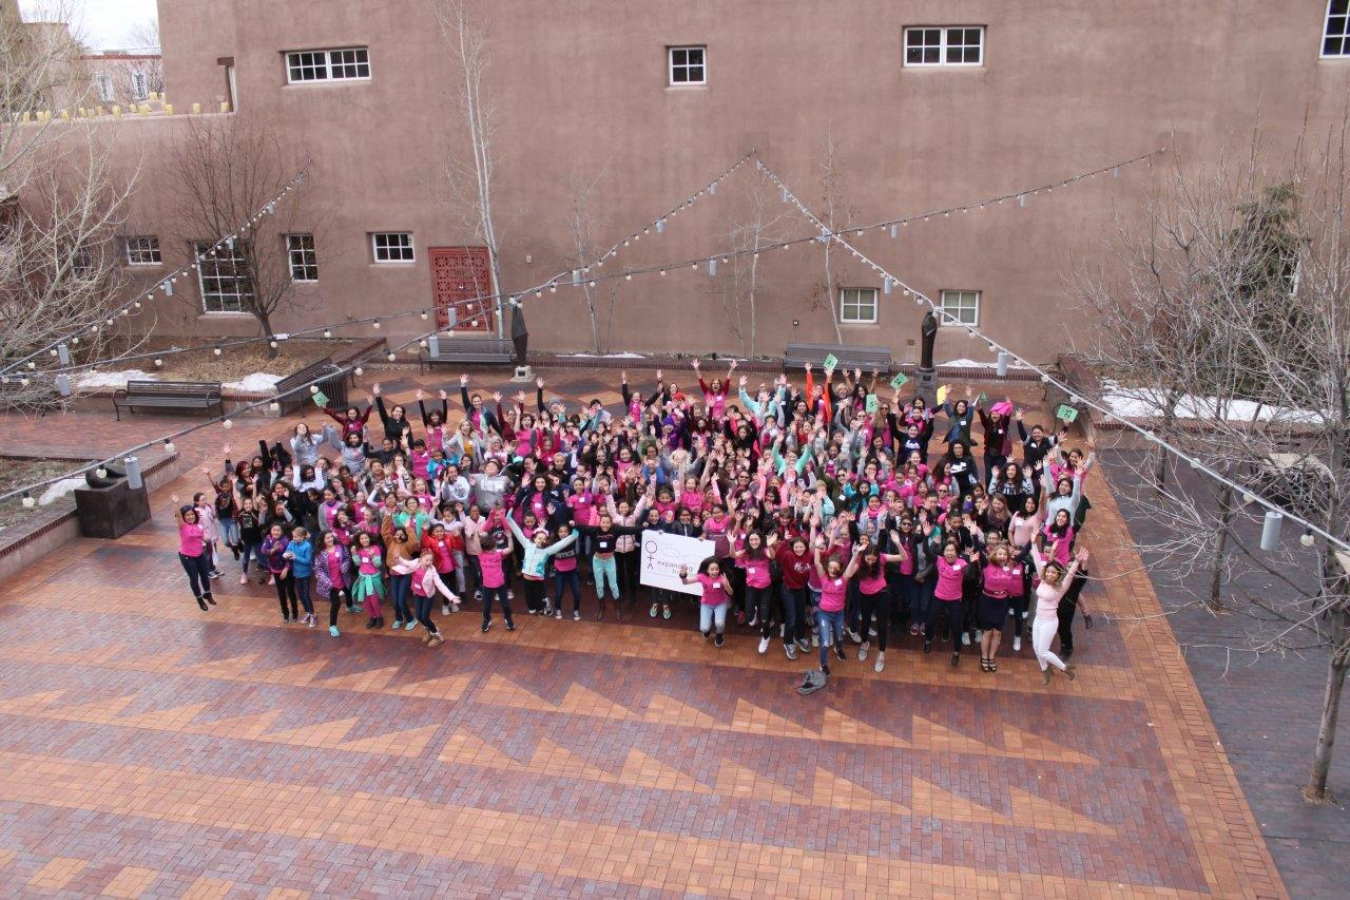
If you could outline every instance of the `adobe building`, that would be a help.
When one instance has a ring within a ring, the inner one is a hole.
[[[177,0],[160,4],[164,84],[175,113],[109,123],[120,153],[142,160],[142,183],[127,228],[136,245],[138,284],[187,261],[190,241],[216,236],[177,233],[166,205],[164,160],[187,121],[224,115],[274,130],[287,153],[310,164],[303,195],[282,236],[296,263],[298,305],[278,317],[279,330],[418,308],[494,291],[519,293],[578,265],[578,231],[591,251],[636,235],[597,275],[669,264],[668,274],[600,280],[590,298],[567,277],[558,291],[524,295],[534,349],[751,353],[748,257],[710,273],[675,263],[761,242],[817,233],[752,163],[656,229],[641,232],[752,150],[822,219],[831,199],[838,225],[861,225],[956,206],[959,212],[848,239],[887,269],[1031,358],[1052,359],[1085,323],[1066,283],[1074,266],[1100,264],[1117,216],[1135,217],[1166,166],[1198,164],[1247,147],[1258,123],[1273,151],[1289,146],[1303,128],[1322,135],[1344,115],[1350,78],[1346,0],[1104,4],[913,0],[771,0],[656,2],[469,0],[470,14],[488,33],[482,90],[494,108],[495,210],[502,284],[492,284],[487,252],[448,184],[446,170],[472,161],[460,97],[465,78],[430,0],[329,0],[317,16],[311,3]],[[752,352],[773,357],[790,341],[834,341],[837,329],[845,342],[889,345],[897,361],[915,361],[920,308],[836,246],[827,282],[822,244],[768,254],[757,262]],[[174,334],[251,334],[257,326],[194,276],[191,305],[162,306],[154,327]],[[981,208],[984,199],[1027,190],[1165,147],[1165,155],[1061,189]],[[962,328],[944,328],[936,358],[991,358]],[[429,325],[414,315],[387,324],[390,338],[424,333]]]

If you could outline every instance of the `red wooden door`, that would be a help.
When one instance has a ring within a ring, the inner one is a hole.
[[[495,329],[494,301],[482,299],[494,293],[489,252],[486,247],[451,247],[447,248],[429,248],[433,295],[437,311],[437,324],[440,329],[452,328],[464,331],[490,331]],[[453,320],[450,313],[452,306],[454,310]]]

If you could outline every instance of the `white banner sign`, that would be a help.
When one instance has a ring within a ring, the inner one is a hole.
[[[701,595],[701,586],[696,582],[690,585],[682,584],[678,574],[681,567],[686,566],[690,574],[696,574],[700,563],[714,554],[715,545],[713,541],[675,535],[657,531],[643,531],[641,538],[640,581],[642,585],[695,595]]]

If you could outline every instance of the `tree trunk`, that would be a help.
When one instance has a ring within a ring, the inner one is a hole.
[[[584,293],[592,328],[594,345],[594,352],[598,355],[603,354],[599,323],[593,295],[588,282],[584,282],[583,287]]]
[[[1177,401],[1176,392],[1169,390],[1166,395],[1166,405],[1163,411],[1163,419],[1160,437],[1164,440],[1168,440],[1175,422],[1175,406]],[[1155,491],[1161,495],[1164,490],[1166,479],[1166,468],[1169,455],[1166,450],[1159,448],[1159,458],[1155,478]]]
[[[755,239],[755,248],[756,252],[752,257],[750,268],[749,301],[749,314],[750,318],[748,359],[754,360],[756,352],[756,286],[758,259],[758,252],[760,241],[759,234],[757,229]]]
[[[1314,757],[1308,783],[1304,791],[1306,798],[1318,802],[1328,802],[1332,799],[1327,785],[1338,723],[1339,708],[1347,672],[1350,667],[1350,643],[1347,639],[1347,629],[1350,625],[1350,612],[1347,612],[1346,603],[1343,599],[1331,613],[1333,633],[1339,640],[1334,647],[1329,663],[1326,687]]]
[[[1222,484],[1218,492],[1219,517],[1216,527],[1216,541],[1211,566],[1209,595],[1207,599],[1208,608],[1213,611],[1223,609],[1221,594],[1223,569],[1230,524],[1233,515],[1232,490],[1227,484]]]
[[[825,302],[830,310],[837,343],[842,346],[843,342],[839,319],[839,308],[833,293],[833,283],[830,262],[830,249],[832,241],[827,239],[824,246]]]
[[[278,348],[273,346],[274,331],[270,321],[270,314],[263,310],[254,308],[253,313],[259,322],[264,335],[267,339],[268,355],[268,360],[277,358],[278,354]]]

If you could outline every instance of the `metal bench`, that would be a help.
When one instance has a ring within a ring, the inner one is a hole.
[[[134,412],[134,408],[191,409],[211,410],[216,407],[223,415],[222,382],[177,382],[134,380],[127,382],[127,388],[114,391],[113,400],[117,418],[120,422],[120,410],[124,408]]]
[[[883,373],[889,373],[893,366],[890,348],[875,346],[790,343],[785,347],[784,368],[804,368],[808,362],[816,369],[823,368],[825,357],[832,355],[836,357],[839,369],[860,368],[870,372],[873,368]]]
[[[335,409],[345,408],[348,401],[346,376],[341,368],[333,363],[330,357],[325,357],[277,383],[275,388],[281,415],[289,415],[308,403],[313,393],[307,389],[297,390],[313,383],[328,399],[329,405]]]
[[[514,361],[514,348],[511,340],[492,337],[437,337],[428,339],[428,346],[419,352],[419,372],[434,364],[494,364],[511,365]]]

